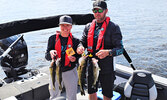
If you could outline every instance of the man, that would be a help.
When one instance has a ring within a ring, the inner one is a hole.
[[[78,79],[77,72],[76,64],[78,60],[79,56],[75,52],[77,48],[79,43],[79,39],[75,38],[72,34],[71,32],[72,26],[72,18],[69,16],[68,16],[64,15],[66,16],[61,16],[59,20],[60,31],[57,31],[56,34],[53,35],[49,37],[47,50],[46,53],[45,58],[48,60],[53,60],[56,58],[54,57],[61,58],[61,67],[60,67],[62,74],[62,81],[65,87],[66,92],[66,96],[68,100],[76,100],[77,88]],[[59,88],[58,87],[58,83],[56,79],[55,85],[54,87],[51,80],[49,85],[50,99],[51,100],[59,96],[60,94]],[[55,87],[55,90],[52,88]]]
[[[95,18],[92,22],[87,24],[85,27],[81,41],[83,43],[77,48],[77,52],[78,54],[82,54],[84,51],[86,47],[87,49],[87,51],[91,52],[95,58],[96,57],[98,60],[99,67],[101,68],[101,69],[99,77],[99,81],[101,85],[102,88],[103,100],[111,100],[111,99],[113,95],[113,91],[112,91],[115,78],[114,68],[113,63],[114,58],[112,57],[117,56],[123,53],[123,49],[122,38],[121,32],[119,26],[110,21],[110,18],[106,16],[106,15],[108,11],[106,2],[98,0],[93,3],[93,8],[92,10]],[[88,71],[88,88],[89,100],[97,100],[97,94],[96,96],[97,88],[95,89],[91,87],[92,82],[91,79],[92,76],[91,76]]]

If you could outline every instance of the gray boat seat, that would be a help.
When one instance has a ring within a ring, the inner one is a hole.
[[[124,93],[125,97],[131,100],[156,100],[157,96],[157,90],[153,79],[152,76],[151,72],[150,72],[143,70],[135,70],[132,75],[129,79],[125,85],[124,89]]]

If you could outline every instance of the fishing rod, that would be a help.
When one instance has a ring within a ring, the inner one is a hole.
[[[132,61],[125,49],[123,47],[123,52],[124,50],[123,54],[126,59],[129,63],[133,70],[136,70],[132,63]]]

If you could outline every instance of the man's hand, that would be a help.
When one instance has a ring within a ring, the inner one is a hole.
[[[108,56],[109,56],[109,51],[111,50],[101,50],[97,52],[96,55],[99,59],[103,59]]]
[[[83,54],[85,50],[83,46],[79,46],[77,49],[77,53],[79,54]]]
[[[55,59],[53,58],[57,56],[57,51],[56,50],[52,50],[50,51],[51,59]]]

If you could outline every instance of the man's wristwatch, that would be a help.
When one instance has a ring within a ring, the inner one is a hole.
[[[112,50],[109,51],[109,56],[112,56]]]

